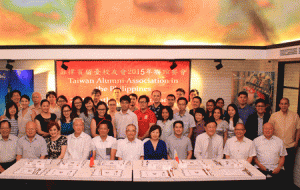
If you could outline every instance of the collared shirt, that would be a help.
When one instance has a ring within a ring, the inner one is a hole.
[[[139,130],[138,136],[141,137],[147,132],[150,127],[149,126],[150,123],[154,123],[155,124],[157,120],[155,115],[154,112],[149,109],[147,109],[144,113],[140,110],[138,110],[134,112],[137,116],[138,120],[138,124]]]
[[[164,141],[166,141],[168,137],[172,135],[174,133],[173,130],[173,122],[174,124],[175,120],[167,120],[166,123],[163,123],[162,120],[158,120],[157,122],[157,126],[158,125],[161,127],[162,131],[162,133],[160,139]]]
[[[74,133],[68,136],[67,135],[67,140],[68,144],[65,156],[64,158],[66,159],[77,160],[84,160],[88,159],[90,151],[92,150],[92,141],[91,137],[87,134],[83,132],[77,137],[75,137]]]
[[[242,141],[238,141],[237,137],[235,136],[227,140],[224,150],[224,154],[230,156],[230,158],[235,159],[245,159],[245,160],[250,157],[256,156],[256,152],[253,141],[245,137],[243,137]]]
[[[188,151],[194,150],[192,148],[191,140],[189,138],[182,135],[180,138],[178,138],[174,135],[172,135],[168,137],[166,142],[167,146],[167,153],[169,154],[170,158],[174,159],[175,157],[175,149],[176,151],[179,159],[186,159],[188,155]]]
[[[181,120],[184,124],[184,129],[183,134],[184,136],[188,136],[189,132],[189,129],[195,127],[196,127],[195,121],[193,116],[186,111],[184,115],[182,116],[181,116],[178,111],[178,113],[174,114],[174,118],[175,122],[177,120]]]
[[[36,134],[32,140],[32,143],[26,135],[20,138],[17,143],[17,155],[21,155],[23,157],[21,158],[34,159],[38,159],[42,156],[44,156],[48,155],[46,142],[44,138],[37,134]]]
[[[140,140],[136,138],[131,142],[126,138],[125,139],[121,139],[117,141],[117,148],[116,157],[122,158],[122,160],[131,160],[129,161],[139,160],[141,156],[144,156],[143,142]]]
[[[244,125],[245,125],[248,117],[255,112],[255,109],[247,104],[244,108],[240,108],[238,105],[238,111],[240,119],[242,120]]]
[[[5,141],[2,137],[2,135],[0,135],[0,163],[12,162],[13,161],[16,159],[17,151],[17,144],[18,138],[14,135],[10,134],[7,141]]]
[[[89,135],[91,136],[91,130],[90,128],[91,122],[94,117],[94,113],[88,113],[88,116],[85,115],[83,111],[81,114],[80,112],[79,118],[82,118],[84,121],[84,132]]]
[[[107,137],[105,141],[102,140],[100,136],[97,136],[93,138],[92,141],[93,150],[97,151],[96,152],[96,160],[109,160],[110,158],[111,153],[111,149],[117,149],[117,141],[114,137],[108,136]]]
[[[116,113],[114,123],[116,128],[117,134],[117,138],[126,138],[126,127],[130,124],[134,124],[136,126],[137,130],[137,135],[138,133],[138,122],[137,115],[128,109],[126,113],[124,114],[122,113],[122,109],[121,111]]]
[[[295,145],[296,135],[296,130],[300,128],[300,123],[298,114],[294,112],[288,110],[286,115],[285,116],[281,110],[280,111],[273,113],[270,118],[269,121],[274,127],[274,135],[278,137],[283,140],[284,144],[286,148],[290,148],[294,146]]]
[[[153,111],[157,119],[158,117],[159,112],[163,106],[161,103],[156,107],[155,108],[154,104],[150,105],[149,108],[152,112]]]
[[[203,133],[199,135],[198,135],[196,139],[195,147],[194,151],[194,155],[196,158],[197,159],[206,159],[208,158],[208,154],[207,150],[209,142],[209,138],[211,138],[206,134],[208,133]],[[218,159],[222,159],[223,157],[223,138],[220,136],[216,134],[215,134],[211,137],[212,139],[212,145],[213,149],[212,154],[213,154],[213,158]]]
[[[284,146],[283,141],[279,138],[273,135],[270,139],[268,139],[263,135],[258,137],[253,141],[255,147],[258,161],[268,169],[273,170],[278,166],[278,162],[281,156],[286,156],[287,154],[286,148]]]
[[[29,109],[33,110],[34,112],[35,110],[36,115],[40,114],[41,112],[41,108],[40,103],[37,108],[33,105],[29,106]]]

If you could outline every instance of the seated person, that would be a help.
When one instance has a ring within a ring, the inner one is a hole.
[[[167,140],[167,147],[168,159],[175,159],[176,154],[176,152],[179,159],[191,159],[192,157],[192,146],[190,138],[187,137],[183,135],[184,127],[184,125],[182,121],[178,120],[173,123],[173,126],[174,134],[168,137]]]
[[[92,139],[93,155],[95,155],[95,159],[100,160],[115,160],[116,148],[117,143],[116,138],[112,137],[113,136],[108,136],[110,129],[109,130],[110,121],[104,120],[98,124],[97,127],[97,131],[100,134]]]
[[[74,133],[68,136],[67,135],[67,140],[68,144],[65,156],[64,158],[66,159],[77,160],[84,160],[89,158],[89,154],[92,149],[91,146],[92,141],[90,136],[82,131],[84,131],[84,120],[81,118],[75,118],[73,121],[73,125]]]
[[[270,175],[274,177],[279,177],[279,174],[281,174],[287,152],[282,140],[278,137],[274,136],[274,128],[272,124],[270,123],[265,123],[263,126],[263,135],[259,136],[253,140],[257,155],[254,157],[254,161],[256,165],[256,166],[260,171],[266,175]]]
[[[117,141],[117,148],[116,157],[118,157],[118,160],[128,160],[132,161],[135,160],[139,160],[139,159],[143,160],[144,155],[143,146],[143,142],[140,140],[136,138],[137,131],[137,127],[135,125],[131,124],[128,124],[126,128],[126,137],[125,139],[121,139]]]
[[[256,153],[253,141],[245,137],[244,135],[246,132],[245,127],[243,124],[239,123],[235,126],[234,133],[235,131],[235,136],[227,140],[224,150],[224,152],[226,159],[231,159],[229,158],[236,159],[244,159],[251,163],[254,156],[256,156]]]
[[[167,160],[167,152],[166,143],[163,141],[159,139],[162,133],[161,127],[157,125],[152,125],[149,131],[150,136],[150,140],[144,143],[144,159],[147,160],[159,160],[163,159]]]
[[[66,151],[67,145],[67,139],[66,137],[61,135],[61,129],[59,125],[56,121],[50,121],[48,124],[48,131],[50,135],[50,137],[48,137],[45,139],[47,144],[48,158],[51,159],[63,159]]]
[[[216,134],[216,130],[217,126],[215,122],[209,121],[208,122],[205,126],[205,130],[206,132],[201,134],[197,136],[195,144],[194,155],[197,159],[222,159],[223,157],[223,138],[220,136]]]
[[[16,162],[17,150],[17,142],[18,138],[14,135],[10,134],[11,130],[11,125],[9,121],[5,120],[4,120],[0,122],[0,167],[0,173],[4,172],[4,171]]]
[[[43,137],[37,134],[37,127],[35,122],[29,121],[26,125],[25,131],[26,135],[22,137],[18,140],[17,147],[17,155],[16,160],[18,161],[23,158],[30,159],[44,159],[48,155],[47,150],[47,146],[46,142]]]

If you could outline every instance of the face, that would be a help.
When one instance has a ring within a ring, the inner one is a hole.
[[[36,126],[34,122],[28,122],[26,125],[26,130],[25,128],[26,135],[30,138],[34,137],[36,133]]]
[[[159,129],[155,129],[157,130],[152,131],[150,134],[151,139],[156,140],[158,140],[160,135]]]
[[[247,104],[248,98],[246,95],[242,94],[238,97],[238,101],[239,105],[243,105],[242,106]]]
[[[288,108],[289,108],[289,104],[288,100],[284,99],[281,99],[279,105],[280,108],[282,112],[287,112]]]
[[[129,102],[125,100],[121,101],[120,105],[121,103],[121,107],[122,111],[127,111],[129,108]]]
[[[202,121],[204,118],[204,116],[200,113],[196,113],[195,116],[195,120],[198,122]]]
[[[160,102],[161,98],[161,93],[156,91],[152,93],[152,98],[154,103],[156,103]]]
[[[163,109],[162,112],[162,116],[163,120],[167,120],[168,119],[170,115],[167,109]]]
[[[241,124],[237,124],[235,127],[234,131],[237,138],[241,138],[245,136],[244,135],[246,132],[245,127]]]
[[[49,131],[50,136],[53,137],[57,137],[60,133],[60,132],[57,128],[56,126],[52,126]]]
[[[168,97],[167,98],[167,104],[168,106],[173,107],[175,102],[175,98],[170,96]]]
[[[181,97],[184,97],[185,94],[183,92],[179,91],[176,92],[176,97],[177,99]]]
[[[29,107],[29,105],[30,101],[28,99],[24,98],[22,98],[21,101],[22,108],[24,109],[28,107]]]
[[[139,101],[139,107],[142,109],[147,109],[148,107],[148,101],[147,103],[146,98],[141,98]]]
[[[38,92],[32,94],[32,100],[35,104],[39,104],[41,100],[41,96],[40,93],[36,93]]]
[[[214,103],[212,102],[207,102],[206,107],[206,109],[210,112],[212,112],[214,108]]]
[[[116,107],[116,102],[114,101],[110,101],[108,104],[109,110],[114,112],[115,110],[116,112],[117,105]]]
[[[258,114],[261,114],[266,112],[266,107],[264,103],[260,102],[258,103],[257,103],[255,107],[256,107],[256,110]]]
[[[220,101],[216,102],[216,106],[222,108],[224,107],[224,101],[222,100],[218,100]]]
[[[93,101],[95,102],[99,102],[101,97],[100,93],[95,93],[97,94],[93,94],[92,97]]]
[[[20,102],[21,97],[19,93],[15,92],[12,94],[11,100],[15,103],[16,103],[16,104]]]
[[[88,110],[92,110],[94,105],[93,106],[93,102],[92,101],[88,101],[85,105],[86,109]]]
[[[98,130],[100,137],[106,137],[108,135],[109,129],[107,125],[108,124],[100,124],[99,128],[98,129]]]
[[[0,132],[3,138],[4,137],[8,137],[11,131],[11,128],[10,128],[8,123],[6,122],[5,122],[1,124]]]
[[[63,112],[64,117],[69,118],[71,114],[71,109],[68,107],[64,107]]]
[[[10,115],[15,115],[17,111],[16,107],[15,106],[11,106],[8,110]]]
[[[181,123],[176,123],[174,127],[174,133],[177,135],[182,135],[183,131],[183,127]]]
[[[195,92],[191,92],[190,95],[190,99],[192,100],[196,95],[197,97],[197,93]]]
[[[57,103],[58,106],[61,107],[67,103],[64,99],[60,98],[58,98]]]
[[[179,100],[177,105],[179,110],[182,111],[186,109],[186,101],[184,100]]]
[[[114,89],[113,92],[113,96],[115,99],[119,99],[121,94],[121,91],[118,89]]]
[[[41,108],[42,112],[47,113],[49,112],[50,106],[48,102],[43,102],[43,105],[42,103]]]
[[[51,104],[55,104],[56,102],[56,97],[54,95],[50,94],[47,99],[50,103]]]
[[[263,126],[263,133],[266,138],[271,138],[273,135],[274,129],[272,125],[273,124],[267,123],[266,122]]]
[[[73,124],[74,133],[77,134],[81,134],[81,133],[84,129],[84,124],[82,120],[76,120]]]
[[[75,106],[77,110],[80,110],[82,106],[82,101],[80,99],[76,99],[74,102],[74,106]]]
[[[131,106],[135,106],[137,101],[137,98],[134,96],[130,96],[131,101],[130,104]]]
[[[126,135],[129,140],[131,140],[135,138],[136,134],[136,128],[134,126],[130,125],[131,126],[127,126],[126,131]]]
[[[216,127],[217,129],[216,123],[212,122],[211,122],[207,124],[205,128],[205,130],[207,134],[207,135],[212,136],[216,133]]]
[[[200,106],[200,100],[198,98],[194,98],[192,101],[192,105],[194,109],[201,107]]]
[[[228,109],[228,114],[232,119],[234,117],[236,113],[235,109],[231,106],[229,106]]]
[[[104,116],[106,112],[106,107],[103,105],[99,105],[97,109],[98,115],[100,117],[104,117]]]
[[[216,119],[214,120],[219,120],[221,116],[220,110],[219,109],[215,109],[213,115],[213,117]]]

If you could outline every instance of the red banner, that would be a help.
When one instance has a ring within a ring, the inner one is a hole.
[[[67,70],[61,69],[62,61],[56,61],[57,91],[58,95],[65,95],[71,104],[72,98],[77,95],[82,97],[91,96],[92,90],[96,88],[101,90],[102,94],[100,99],[106,102],[112,97],[112,92],[115,87],[119,87],[122,91],[122,95],[126,94],[135,93],[139,96],[142,95],[148,95],[150,99],[152,90],[160,90],[162,93],[162,102],[166,102],[166,96],[173,93],[176,97],[176,88],[183,88],[186,92],[186,98],[188,98],[190,75],[190,61],[176,61],[177,67],[171,71],[170,67],[173,63],[169,61],[71,61],[63,63],[68,66]]]

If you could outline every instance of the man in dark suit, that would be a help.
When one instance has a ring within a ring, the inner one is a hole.
[[[256,112],[252,114],[248,117],[245,127],[246,128],[246,132],[245,136],[250,139],[253,140],[257,137],[263,134],[262,127],[265,123],[267,123],[270,117],[270,114],[266,112],[266,105],[265,100],[261,99],[259,99],[255,101]]]

